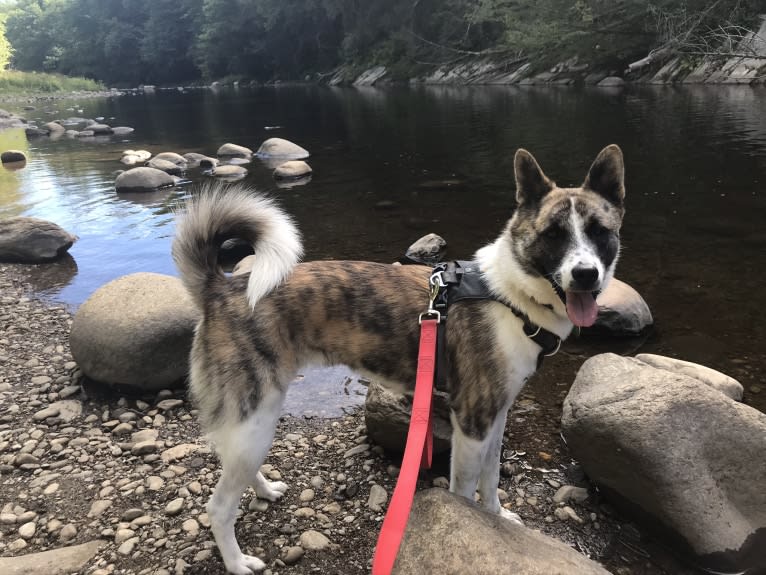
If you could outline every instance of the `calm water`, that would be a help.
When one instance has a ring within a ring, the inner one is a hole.
[[[547,173],[561,185],[579,185],[596,153],[606,144],[618,143],[625,151],[628,195],[619,277],[637,288],[655,314],[656,329],[641,349],[677,356],[724,370],[744,383],[747,403],[766,409],[766,388],[761,379],[766,363],[763,347],[766,336],[766,189],[766,88],[737,87],[630,89],[623,91],[491,87],[451,88],[334,89],[321,87],[286,87],[234,92],[170,92],[92,101],[42,104],[26,117],[45,121],[72,116],[106,117],[109,124],[135,127],[131,137],[88,141],[35,139],[27,144],[22,133],[0,132],[2,149],[28,147],[30,162],[22,172],[0,171],[0,216],[22,214],[51,219],[79,236],[70,261],[31,270],[29,275],[44,295],[77,306],[97,287],[121,275],[141,271],[175,274],[169,251],[174,226],[169,209],[190,192],[187,188],[129,201],[114,194],[113,182],[123,148],[214,154],[221,143],[231,142],[255,148],[272,135],[287,138],[312,151],[313,181],[303,186],[280,190],[273,181],[270,168],[254,160],[247,181],[274,196],[298,219],[310,258],[352,258],[393,261],[419,236],[434,231],[447,239],[452,257],[465,257],[498,234],[513,208],[512,153],[521,145],[533,152]],[[196,169],[187,175],[196,182],[204,178]]]

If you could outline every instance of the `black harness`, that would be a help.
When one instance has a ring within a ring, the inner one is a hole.
[[[432,308],[439,312],[442,324],[447,320],[449,306],[463,300],[493,300],[505,305],[515,315],[522,320],[524,334],[541,348],[538,356],[537,365],[539,369],[544,357],[551,356],[557,353],[561,344],[561,337],[533,323],[527,315],[505,299],[492,292],[484,278],[477,262],[457,260],[438,264],[432,269],[431,282],[439,286]],[[437,361],[436,388],[446,389],[447,359],[445,334],[446,330],[440,329],[437,334]]]

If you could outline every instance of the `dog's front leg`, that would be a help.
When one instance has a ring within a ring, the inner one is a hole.
[[[453,412],[451,416],[453,431],[452,435],[450,491],[473,501],[480,474],[485,447],[484,442],[470,437],[463,432]]]
[[[507,410],[502,410],[497,416],[486,438],[486,449],[482,463],[479,481],[479,493],[481,497],[482,504],[487,511],[498,514],[510,521],[523,525],[522,521],[518,515],[500,506],[498,493],[503,436],[507,418]]]

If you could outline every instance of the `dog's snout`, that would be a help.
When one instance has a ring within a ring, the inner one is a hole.
[[[572,269],[572,277],[576,285],[577,289],[584,290],[590,290],[594,289],[599,278],[599,270],[595,267],[578,266]]]

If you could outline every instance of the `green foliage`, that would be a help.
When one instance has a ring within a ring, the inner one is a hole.
[[[103,90],[104,86],[98,82],[84,78],[64,76],[60,74],[14,71],[1,71],[0,76],[0,93],[30,93],[39,92],[48,93],[82,91],[94,91]]]
[[[479,54],[511,59],[524,55],[532,56],[537,63],[545,65],[578,56],[587,62],[620,66],[683,33],[691,26],[700,32],[723,23],[754,25],[754,16],[763,9],[762,0],[526,0],[18,0],[8,9],[5,34],[14,52],[0,42],[0,65],[10,57],[14,69],[48,71],[93,78],[116,85],[157,84],[217,79],[228,76],[261,80],[298,79],[329,73],[342,64],[353,67],[386,64],[403,77],[418,66],[452,62]]]

